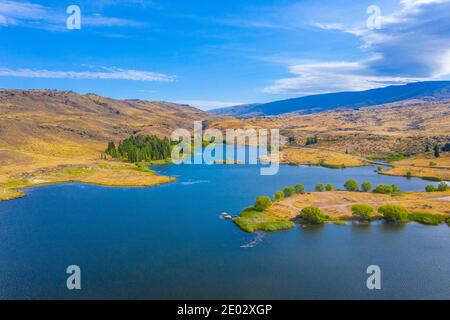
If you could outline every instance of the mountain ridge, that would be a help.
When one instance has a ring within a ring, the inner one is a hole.
[[[362,91],[351,91],[320,94],[282,100],[259,104],[253,104],[216,109],[209,111],[217,115],[226,115],[241,118],[247,118],[259,116],[274,116],[292,113],[308,114],[347,109],[357,109],[361,107],[365,107],[379,105],[401,101],[415,99],[432,99],[441,100],[450,99],[450,81],[427,81],[423,82],[416,82],[403,85],[395,85]]]

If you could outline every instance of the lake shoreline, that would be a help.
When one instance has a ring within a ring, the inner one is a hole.
[[[326,220],[320,223],[329,223],[343,225],[350,221],[369,222],[373,220],[384,219],[382,214],[377,211],[381,206],[389,204],[405,207],[411,219],[406,222],[418,222],[412,217],[419,215],[420,222],[439,218],[442,223],[450,223],[450,213],[448,209],[450,197],[450,190],[439,192],[402,192],[398,194],[382,194],[367,192],[337,190],[324,192],[303,192],[275,201],[267,208],[263,210],[258,210],[253,207],[246,208],[233,221],[242,231],[250,233],[258,231],[266,231],[270,232],[291,229],[297,224],[304,224],[300,218],[302,209],[309,207],[316,207],[322,211]],[[365,204],[372,206],[373,213],[370,219],[366,221],[359,219],[352,214],[352,205]]]

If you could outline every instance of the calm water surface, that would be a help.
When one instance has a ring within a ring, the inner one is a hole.
[[[431,227],[414,224],[395,226],[377,223],[367,226],[352,225],[344,226],[328,225],[321,227],[300,228],[269,234],[244,234],[232,222],[219,219],[221,211],[236,214],[244,207],[252,204],[257,195],[271,195],[278,189],[301,182],[311,191],[316,183],[332,183],[338,188],[349,178],[373,183],[397,183],[404,191],[422,190],[429,181],[377,175],[372,167],[337,170],[315,167],[282,166],[277,176],[260,176],[258,166],[242,165],[189,165],[173,166],[156,168],[162,174],[178,177],[177,183],[150,188],[109,188],[78,184],[67,184],[27,189],[27,197],[18,200],[0,203],[0,299],[96,298],[183,299],[187,298],[260,299],[371,299],[450,298],[450,228],[446,225]],[[66,290],[66,267],[73,264],[80,265],[82,272],[82,291]],[[382,272],[382,290],[370,291],[366,288],[366,267],[373,264],[380,265]]]

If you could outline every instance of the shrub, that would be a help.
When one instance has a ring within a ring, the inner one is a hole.
[[[334,188],[332,184],[327,184],[325,187],[326,191],[332,191]]]
[[[412,175],[411,171],[407,171],[406,173],[406,177],[409,178],[413,177],[412,176]]]
[[[435,166],[438,164],[436,162],[430,161],[429,164],[429,166]]]
[[[281,200],[284,196],[284,192],[280,190],[279,190],[275,192],[274,197],[275,200]]]
[[[301,218],[306,222],[313,224],[321,224],[325,222],[326,218],[323,212],[319,208],[310,206],[311,207],[306,207],[301,210]]]
[[[426,212],[421,211],[417,211],[410,214],[409,215],[409,220],[417,222],[422,224],[429,225],[438,225],[444,222],[445,218],[442,216],[433,214]]]
[[[315,188],[315,190],[319,192],[323,192],[325,188],[324,185],[320,183],[321,184],[317,184]]]
[[[441,182],[438,186],[437,190],[441,192],[446,191],[450,188],[449,187],[445,182]]]
[[[284,188],[283,193],[284,191],[284,195],[285,197],[289,197],[293,195],[294,195],[295,191],[295,188],[291,186],[287,186],[289,187]]]
[[[386,194],[388,194],[392,193],[392,187],[389,185],[384,184],[380,184],[376,186],[376,188],[372,191],[375,193]]]
[[[400,189],[397,185],[393,184],[391,186],[392,193],[400,193],[401,191]]]
[[[358,191],[358,184],[354,179],[350,179],[345,182],[344,187],[347,189],[345,190],[352,191]]]
[[[437,189],[432,185],[428,185],[425,187],[425,191],[428,192],[435,192]]]
[[[300,184],[296,184],[298,185],[295,185],[295,192],[298,193],[303,193],[305,188],[304,189],[304,185]]]
[[[363,182],[361,186],[362,191],[367,192],[369,192],[372,188],[372,186],[370,182]]]
[[[392,194],[401,192],[397,185],[393,184],[394,185],[380,184],[376,186],[376,187],[373,191],[374,193],[385,194]]]
[[[255,210],[259,211],[263,211],[270,207],[272,204],[272,202],[270,198],[266,196],[259,196],[258,198],[257,196],[255,207],[254,205]]]
[[[390,222],[399,223],[403,223],[408,221],[408,211],[404,208],[399,206],[388,204],[382,206],[378,208],[378,210],[383,216],[386,221]]]
[[[351,209],[352,211],[352,215],[355,217],[365,220],[370,220],[372,216],[374,209],[373,207],[367,204],[355,204],[357,205],[353,205]]]

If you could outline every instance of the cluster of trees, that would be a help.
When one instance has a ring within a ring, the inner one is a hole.
[[[306,146],[313,145],[318,143],[318,139],[316,135],[315,137],[308,137],[305,144]]]
[[[354,192],[358,191],[369,192],[372,190],[372,186],[370,182],[364,182],[361,184],[361,188],[359,188],[359,186],[357,182],[353,179],[350,179],[345,182],[344,186],[347,191],[354,191]],[[396,194],[401,192],[400,188],[396,185],[394,184],[390,185],[386,184],[378,184],[372,192],[374,193],[387,194]]]
[[[325,185],[321,183],[320,183],[316,185],[315,189],[317,192],[330,191],[334,190],[334,186],[333,185],[329,183]]]
[[[392,185],[386,184],[380,184],[376,186],[376,187],[373,191],[373,193],[386,194],[397,194],[401,192],[400,188],[397,185],[393,184]]]
[[[450,189],[450,186],[445,183],[446,182],[442,182],[436,187],[432,185],[427,185],[425,189],[427,193],[428,192],[441,192],[446,191]]]
[[[275,201],[282,200],[280,199],[285,198],[293,196],[294,194],[298,194],[303,193],[305,189],[303,184],[298,184],[294,186],[288,186],[283,189],[284,190],[279,190],[275,192],[274,197],[273,197]]]
[[[162,160],[170,158],[171,154],[171,145],[170,140],[166,137],[161,139],[154,135],[138,135],[136,136],[132,136],[122,141],[116,149],[114,142],[109,142],[105,153],[115,158],[122,158],[134,163],[143,161]]]
[[[300,184],[296,184],[298,185],[285,187],[283,190],[276,191],[273,197],[274,201],[280,200],[284,198],[290,197],[295,194],[303,193],[305,189],[304,185]],[[370,182],[363,182],[360,187],[355,179],[350,179],[345,182],[344,187],[347,191],[351,191],[356,192],[356,191],[369,192],[372,190],[372,186]],[[378,184],[372,192],[376,193],[385,194],[396,194],[401,192],[397,185]],[[334,190],[334,186],[330,183],[326,184],[320,183],[315,186],[315,190],[318,192],[330,191]]]
[[[386,204],[378,208],[378,212],[381,214],[386,221],[396,223],[401,223],[408,222],[408,212],[405,208],[398,206],[390,204]],[[351,211],[352,209],[352,216],[359,219],[364,221],[368,221],[372,220],[375,209],[371,206],[367,204],[357,204],[352,206]]]
[[[389,204],[381,205],[377,210],[378,212],[384,220],[390,223],[406,223],[410,221],[416,221],[416,222],[428,225],[437,225],[446,222],[450,225],[450,218],[447,216],[434,214],[426,212],[416,211],[410,213],[406,208],[397,205]],[[320,208],[314,207],[307,207],[302,209],[299,216],[305,223],[316,224],[321,224],[327,221],[328,218]],[[351,207],[353,217],[360,220],[370,222],[374,217],[375,208],[367,204],[356,204]]]
[[[439,158],[442,150],[442,152],[450,152],[450,143],[446,143],[443,147],[440,147],[438,144],[434,145],[433,149],[433,153],[436,158]],[[425,148],[425,152],[428,153],[431,151],[430,148],[431,147],[427,144]]]

